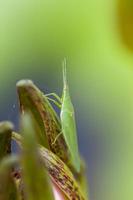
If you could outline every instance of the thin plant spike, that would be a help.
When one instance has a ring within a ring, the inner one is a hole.
[[[18,161],[17,157],[14,155],[10,156],[7,156],[3,158],[0,162],[0,200],[19,200],[18,194],[15,182],[14,181],[12,176],[11,175],[12,168]]]
[[[7,121],[3,121],[5,122],[0,122],[0,160],[6,156],[7,155],[11,153],[11,133],[13,129],[13,125],[9,122]]]
[[[37,147],[36,137],[34,127],[33,129],[33,124],[31,115],[27,113],[23,115],[22,118],[21,122],[22,126],[21,132],[23,136],[22,147],[23,147],[22,150],[21,162],[22,166],[22,173],[24,181],[25,187],[26,196],[28,200],[36,200],[36,199],[40,200],[44,200],[46,196],[46,199],[49,200],[54,200],[53,192],[52,189],[51,182],[49,179],[48,173],[47,172],[42,165],[40,161],[39,154]]]
[[[72,165],[77,172],[80,172],[80,159],[78,149],[77,133],[76,129],[75,116],[74,109],[71,100],[69,92],[68,83],[67,85],[66,67],[66,60],[65,58],[63,65],[63,78],[64,84],[62,100],[62,105],[60,117],[61,119],[62,132],[70,152],[71,160]]]

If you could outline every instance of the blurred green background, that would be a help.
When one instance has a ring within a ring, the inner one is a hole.
[[[133,114],[133,0],[71,0],[66,1],[56,0],[37,1],[33,0],[0,0],[0,120],[13,120],[17,128],[18,120],[18,109],[15,85],[18,80],[25,78],[30,78],[46,93],[54,91],[61,95],[62,87],[62,68],[61,64],[64,57],[67,57],[67,63],[69,82],[72,97],[76,112],[79,141],[80,149],[88,164],[88,175],[90,195],[90,200],[118,200],[133,199]]]

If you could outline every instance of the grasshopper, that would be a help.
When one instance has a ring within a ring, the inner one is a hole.
[[[61,108],[60,116],[61,124],[61,133],[56,137],[56,141],[60,135],[63,134],[65,141],[69,151],[71,160],[71,164],[77,173],[81,172],[80,171],[81,163],[78,150],[77,132],[76,128],[75,115],[74,108],[70,97],[69,88],[67,80],[66,69],[66,59],[64,59],[63,64],[63,93],[61,99],[56,93],[52,93],[45,95],[49,98],[48,99],[55,103],[59,108]],[[51,96],[55,97],[57,101],[56,101],[48,97]]]

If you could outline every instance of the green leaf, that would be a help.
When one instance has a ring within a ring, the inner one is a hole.
[[[25,193],[26,199],[31,200],[43,200],[45,199],[50,200],[54,200],[53,194],[52,191],[51,181],[49,179],[47,172],[42,165],[40,161],[40,157],[37,148],[36,138],[35,135],[35,131],[32,124],[32,119],[30,115],[28,114],[24,114],[22,117],[22,131],[21,131],[23,136],[22,149],[22,173],[24,181],[25,187]]]
[[[56,139],[61,132],[61,125],[59,120],[54,110],[49,102],[43,93],[34,85],[32,81],[28,80],[22,80],[17,83],[17,88],[19,97],[21,112],[23,113],[28,111],[29,112],[30,111],[34,120],[34,127],[38,140],[39,143],[49,149],[61,158],[64,162],[68,162],[69,158],[69,156],[66,145],[63,135],[60,135],[60,136],[57,141]]]
[[[47,141],[45,130],[45,128],[41,117],[41,113],[38,112],[39,107],[41,110],[42,105],[39,98],[38,97],[40,93],[34,89],[32,81],[28,80],[22,80],[17,83],[17,89],[19,98],[19,102],[22,115],[23,114],[26,112],[31,112],[32,116],[32,117],[34,120],[34,124],[33,124],[37,134],[37,138],[39,143],[44,146],[48,148],[49,148]]]
[[[13,129],[13,125],[9,122],[5,121],[6,122],[1,122],[0,125],[0,160],[5,157],[5,155],[9,154],[11,151],[11,133]]]
[[[11,156],[9,157],[3,158],[0,163],[0,200],[18,200],[18,198],[17,189],[14,181],[11,175],[11,171],[14,164],[16,164],[17,158],[16,156]]]
[[[75,168],[76,172],[80,172],[80,158],[78,148],[77,134],[75,118],[74,108],[70,97],[69,90],[66,78],[66,67],[65,64],[63,70],[64,86],[63,91],[62,100],[61,117],[62,132],[64,136],[66,142],[69,149],[72,165]]]

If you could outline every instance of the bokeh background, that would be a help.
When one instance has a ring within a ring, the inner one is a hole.
[[[14,122],[17,130],[18,126],[18,107],[16,90],[15,85],[18,80],[25,78],[31,79],[46,93],[54,91],[60,95],[62,90],[62,61],[65,56],[67,59],[67,67],[71,94],[75,108],[78,132],[80,151],[86,160],[88,168],[88,175],[90,196],[90,200],[132,200],[133,198],[133,97],[133,0],[69,0],[65,1],[59,0],[46,0],[42,1],[26,0],[0,0],[0,120],[10,120]]]

